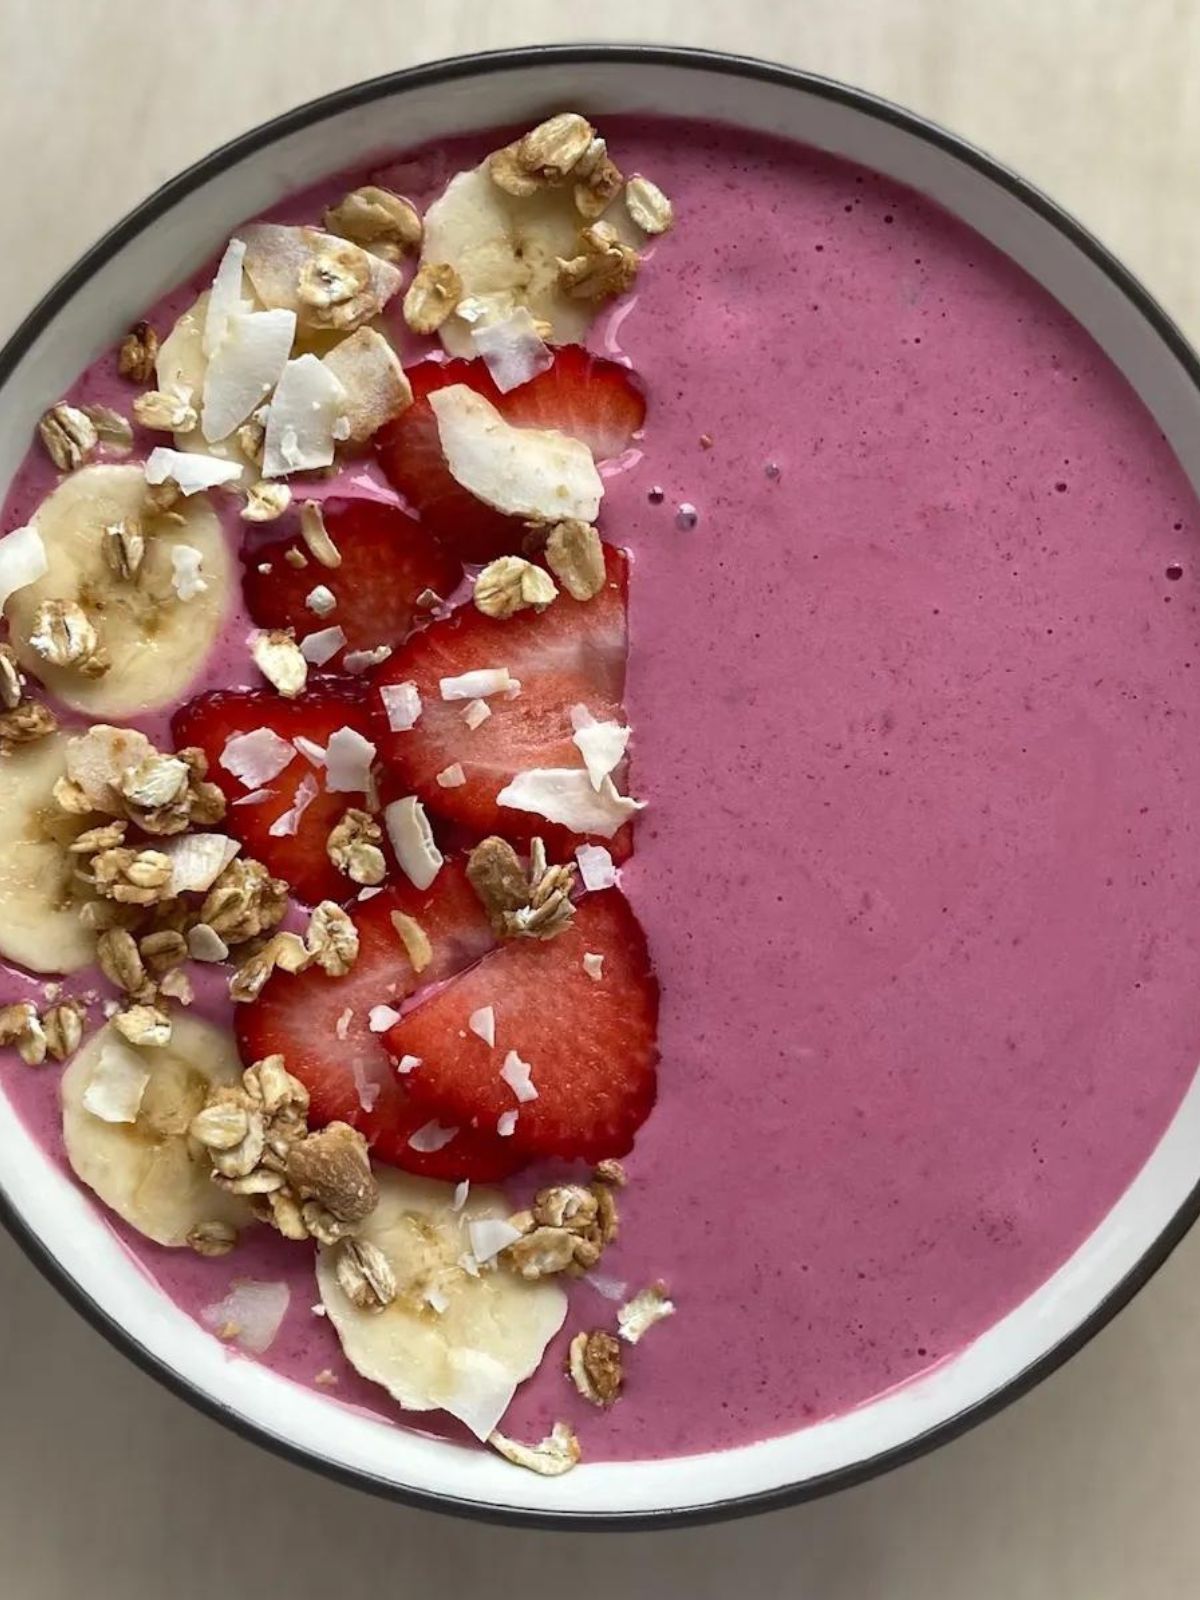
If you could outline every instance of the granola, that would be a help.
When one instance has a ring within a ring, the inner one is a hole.
[[[528,937],[543,940],[553,938],[570,924],[574,909],[570,896],[575,883],[575,864],[548,866],[542,840],[532,840],[528,871],[522,865],[512,845],[493,835],[476,846],[468,857],[467,876],[487,912],[494,931],[502,938]]]

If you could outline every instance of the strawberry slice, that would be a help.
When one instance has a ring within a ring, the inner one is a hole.
[[[302,568],[283,558],[290,549],[307,554],[298,534],[243,548],[243,591],[250,616],[261,626],[272,629],[293,629],[297,638],[337,625],[343,630],[349,651],[399,645],[428,613],[416,606],[417,597],[427,589],[444,598],[454,590],[461,577],[460,563],[436,542],[428,530],[398,508],[367,499],[330,499],[323,503],[324,522],[342,560],[336,569],[317,565],[310,557]],[[327,612],[313,609],[307,599],[319,585],[329,590],[337,603]],[[328,670],[336,670],[339,657],[333,657]]]
[[[295,897],[312,905],[322,899],[345,900],[358,888],[333,866],[326,853],[328,833],[349,807],[363,804],[362,793],[325,792],[322,770],[298,751],[289,764],[263,786],[270,791],[265,800],[237,805],[251,791],[220,761],[230,737],[266,727],[288,742],[301,735],[324,747],[333,733],[344,726],[369,737],[369,724],[362,685],[327,681],[308,688],[300,698],[286,699],[268,690],[210,692],[201,694],[177,710],[171,720],[176,747],[200,746],[209,759],[209,777],[219,785],[229,801],[224,824],[226,831],[241,842],[247,854],[261,861],[272,873],[286,881]],[[316,790],[300,815],[293,832],[272,833],[271,828],[309,794],[314,784]]]
[[[607,585],[592,601],[579,603],[563,592],[542,614],[527,610],[505,620],[486,617],[470,604],[413,637],[378,669],[369,696],[375,742],[397,793],[416,793],[432,813],[459,826],[474,839],[494,832],[519,842],[536,833],[560,845],[572,840],[565,830],[552,828],[533,815],[497,805],[496,797],[518,772],[534,768],[583,767],[582,754],[573,741],[572,706],[583,703],[597,720],[625,720],[621,702],[625,676],[627,562],[622,552],[606,546]],[[504,667],[522,684],[516,699],[495,695],[487,701],[492,714],[473,731],[464,720],[464,701],[441,699],[440,680],[478,669]],[[394,733],[389,729],[379,690],[403,682],[415,683],[423,705],[414,728]],[[464,784],[443,788],[436,775],[457,764],[463,768]]]
[[[526,529],[522,520],[506,517],[475,499],[453,479],[444,460],[435,417],[427,397],[434,389],[462,383],[489,400],[514,425],[560,429],[587,443],[598,461],[620,455],[645,419],[645,400],[626,367],[590,354],[581,346],[562,346],[555,351],[553,366],[527,383],[502,395],[481,360],[425,361],[408,370],[415,402],[377,435],[376,446],[383,471],[431,529],[466,562],[485,562],[502,553],[520,552]]]
[[[527,1159],[517,1148],[493,1135],[461,1131],[439,1151],[414,1151],[410,1137],[433,1119],[427,1110],[411,1101],[380,1034],[370,1029],[370,1012],[379,1005],[399,1009],[400,1002],[421,984],[442,982],[488,951],[494,943],[485,915],[459,861],[448,860],[427,892],[399,882],[352,909],[360,941],[359,955],[349,974],[334,980],[315,967],[295,976],[276,972],[254,1002],[236,1008],[235,1027],[242,1056],[247,1064],[277,1052],[310,1092],[310,1127],[341,1119],[360,1129],[377,1159],[429,1177],[489,1181],[509,1175]],[[431,943],[432,960],[418,978],[390,917],[394,911],[416,919]]]
[[[432,995],[389,1030],[386,1045],[396,1059],[411,1054],[422,1062],[409,1076],[409,1095],[442,1124],[492,1133],[506,1113],[518,1112],[511,1144],[528,1155],[594,1160],[628,1153],[636,1131],[654,1106],[656,1087],[658,991],[641,926],[621,892],[610,890],[583,896],[570,927],[544,943],[526,939],[507,942]],[[500,1070],[512,1062],[510,1051],[528,1065],[536,1098],[522,1100]],[[494,1013],[495,1045],[491,1047],[469,1027],[470,1016],[489,1005]],[[600,978],[593,978],[583,964],[585,954],[603,956]]]

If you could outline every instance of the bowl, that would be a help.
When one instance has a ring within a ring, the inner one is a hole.
[[[43,299],[0,353],[0,484],[11,479],[44,408],[159,295],[194,272],[235,224],[311,181],[380,152],[489,126],[531,122],[551,109],[692,114],[793,138],[858,162],[927,194],[1014,259],[1080,321],[1138,391],[1195,481],[1200,463],[1200,365],[1184,339],[1139,283],[1080,226],[1034,188],[958,138],[866,93],[784,67],[702,51],[612,45],[525,49],[446,61],[379,78],[313,102],[243,135],[170,182],[102,238]],[[114,1345],[180,1396],[250,1439],[329,1476],[406,1502],[498,1521],[590,1527],[666,1526],[782,1506],[861,1481],[944,1442],[1024,1393],[1086,1343],[1148,1279],[1186,1232],[1200,1208],[1200,1088],[1193,1084],[1142,1170],[1096,1230],[1049,1280],[968,1348],[922,1376],[851,1411],[798,1432],[723,1452],[655,1461],[586,1464],[558,1480],[516,1471],[498,1457],[395,1426],[305,1389],[228,1351],[165,1298],[125,1250],[93,1203],[31,1140],[0,1096],[0,1200],[5,1225],[44,1274]]]

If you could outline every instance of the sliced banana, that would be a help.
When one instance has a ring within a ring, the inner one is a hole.
[[[176,1015],[168,1046],[136,1051],[110,1023],[96,1033],[73,1058],[61,1080],[63,1135],[68,1158],[76,1175],[114,1212],[145,1236],[164,1246],[184,1246],[193,1230],[205,1223],[222,1222],[239,1229],[254,1221],[248,1201],[220,1189],[211,1182],[209,1161],[187,1136],[188,1126],[214,1084],[236,1085],[241,1080],[241,1065],[230,1035],[194,1017]],[[109,1121],[85,1107],[87,1093],[107,1048],[141,1059],[148,1077],[134,1122]]]
[[[84,819],[67,817],[53,801],[54,784],[64,776],[68,735],[60,733],[14,749],[0,764],[0,957],[38,973],[66,973],[79,970],[95,960],[95,937],[79,921],[78,881],[65,846],[84,824]]]
[[[468,1223],[485,1218],[505,1218],[510,1210],[499,1191],[474,1188],[459,1212],[452,1209],[453,1189],[448,1185],[389,1172],[379,1174],[380,1201],[356,1236],[381,1250],[396,1279],[397,1297],[382,1310],[359,1309],[344,1293],[337,1276],[338,1246],[321,1248],[317,1262],[318,1289],[350,1363],[365,1377],[383,1386],[406,1410],[444,1409],[485,1439],[505,1412],[518,1385],[536,1369],[547,1345],[562,1325],[568,1304],[564,1292],[550,1280],[529,1282],[493,1265],[469,1272],[462,1259],[471,1264]]]
[[[578,254],[580,230],[585,224],[574,204],[572,185],[545,188],[528,197],[511,196],[492,180],[486,162],[474,169],[458,173],[425,214],[421,264],[447,263],[456,269],[464,289],[464,301],[482,301],[475,324],[458,314],[449,317],[439,330],[444,346],[451,354],[470,357],[478,353],[471,336],[472,326],[501,320],[519,306],[527,307],[535,319],[550,324],[552,341],[560,343],[582,340],[600,305],[566,297],[558,288],[559,258],[570,259]],[[638,244],[637,232],[615,209],[605,216],[626,243]]]
[[[181,522],[159,518],[148,524],[144,559],[134,579],[121,578],[110,568],[104,553],[105,529],[144,515],[146,486],[142,468],[135,465],[96,465],[83,468],[65,479],[38,508],[31,521],[44,543],[49,568],[41,579],[15,592],[5,605],[13,647],[22,665],[34,671],[62,701],[90,715],[125,718],[178,700],[188,688],[219,632],[235,582],[223,529],[207,498],[200,493],[178,502]],[[101,677],[89,677],[72,668],[49,665],[32,649],[30,638],[38,605],[51,599],[79,603],[92,621],[112,665]],[[199,552],[204,589],[185,602],[175,591],[172,552],[183,545]]]

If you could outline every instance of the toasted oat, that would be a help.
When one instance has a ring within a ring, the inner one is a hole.
[[[320,239],[309,258],[301,268],[296,284],[297,297],[303,307],[306,320],[313,324],[349,331],[374,314],[377,308],[377,299],[372,287],[371,258],[356,245],[333,237]]]
[[[38,702],[26,701],[13,709],[0,712],[0,755],[9,754],[14,747],[34,742],[56,731],[58,724],[56,715],[49,706]]]
[[[346,911],[332,901],[323,901],[313,909],[304,944],[312,959],[330,976],[339,977],[349,972],[357,959],[359,951],[359,938],[357,929]]]
[[[140,321],[126,335],[118,348],[117,367],[119,374],[133,382],[141,384],[148,383],[154,375],[159,345],[158,335],[152,325],[145,321]]]
[[[140,572],[145,552],[145,538],[140,522],[135,518],[127,518],[105,527],[101,537],[101,548],[106,565],[115,576],[126,582],[133,582]]]
[[[305,970],[312,958],[303,941],[294,933],[277,933],[259,950],[244,961],[230,978],[229,993],[234,1001],[245,1003],[255,1000],[269,978],[277,967],[286,972],[294,973]]]
[[[429,938],[419,923],[406,913],[393,910],[390,914],[391,923],[403,945],[415,973],[420,974],[432,961],[432,948]]]
[[[617,1237],[619,1222],[612,1180],[601,1180],[586,1186],[579,1184],[551,1185],[537,1192],[530,1210],[511,1217],[511,1223],[523,1233],[504,1253],[505,1262],[525,1278],[534,1280],[561,1272],[576,1276],[596,1266],[605,1248]]]
[[[97,941],[97,959],[104,976],[117,987],[137,999],[149,998],[153,993],[153,986],[149,981],[136,943],[128,930],[115,926],[101,933]]]
[[[258,523],[270,522],[282,516],[291,503],[292,493],[290,486],[282,482],[264,480],[251,485],[240,514],[243,520]]]
[[[83,608],[74,602],[52,599],[42,602],[36,609],[29,638],[30,646],[42,659],[55,666],[72,668],[87,677],[97,677],[106,672],[111,664],[100,644],[96,630]]]
[[[139,953],[151,977],[162,978],[182,965],[188,955],[187,941],[181,932],[173,928],[163,928],[142,937],[139,941]]]
[[[581,230],[579,237],[580,253],[569,260],[559,259],[558,285],[570,298],[592,300],[612,298],[626,292],[635,280],[639,264],[638,253],[622,242],[612,225],[598,221]]]
[[[265,440],[265,425],[255,417],[252,417],[238,427],[234,435],[238,448],[248,461],[262,466]],[[282,489],[287,485],[280,485]]]
[[[617,1318],[621,1338],[631,1344],[637,1344],[652,1325],[674,1314],[675,1306],[668,1296],[664,1283],[658,1282],[642,1290],[618,1310]]]
[[[535,1446],[526,1445],[511,1439],[495,1429],[489,1437],[488,1443],[512,1463],[543,1476],[559,1476],[572,1469],[581,1460],[581,1450],[575,1432],[565,1422],[556,1422],[550,1435]]]
[[[32,1066],[41,1065],[46,1057],[48,1046],[46,1033],[35,1006],[27,1001],[7,1005],[0,1009],[0,1045],[15,1046],[23,1062]]]
[[[121,793],[134,810],[154,812],[176,804],[187,794],[190,775],[189,766],[176,756],[167,756],[156,752],[122,772],[119,785]]]
[[[625,205],[631,219],[644,232],[650,235],[659,235],[669,230],[674,220],[674,210],[671,202],[659,187],[649,179],[639,174],[634,174],[625,186]]]
[[[86,1017],[86,1007],[80,1000],[69,998],[58,1001],[45,1012],[41,1019],[49,1054],[57,1061],[64,1061],[77,1050],[82,1040],[83,1026]]]
[[[176,391],[148,390],[134,400],[132,408],[135,418],[141,426],[155,431],[178,432],[189,432],[198,425],[198,413],[187,396]]]
[[[276,926],[286,912],[288,901],[287,884],[282,880],[273,878],[262,864],[252,859],[239,857],[230,863],[213,886],[201,906],[199,920],[209,926],[227,945],[234,946],[258,937]]]
[[[406,292],[403,303],[403,314],[408,325],[415,333],[427,335],[435,333],[453,312],[462,297],[464,287],[457,271],[451,264],[427,262],[418,270]]]
[[[315,560],[324,567],[334,569],[341,565],[342,558],[325,525],[322,509],[318,503],[310,501],[300,507],[300,531],[302,539]]]
[[[545,548],[547,564],[570,596],[579,601],[591,600],[600,592],[607,578],[602,545],[597,530],[589,524],[576,519],[566,519],[550,529]]]
[[[142,500],[146,516],[180,520],[174,510],[182,497],[182,492],[175,480],[167,479],[156,485],[146,484]]]
[[[519,198],[527,198],[538,192],[543,185],[538,178],[526,170],[518,155],[519,142],[502,148],[491,154],[488,159],[488,172],[493,182],[506,193]]]
[[[278,692],[288,698],[296,698],[304,689],[307,681],[308,663],[296,643],[291,631],[270,630],[258,632],[252,639],[251,654],[258,668]]]
[[[117,454],[126,454],[131,450],[133,442],[133,429],[127,418],[113,408],[99,404],[91,404],[81,408],[96,429],[99,442]]]
[[[576,1389],[584,1399],[601,1408],[611,1407],[620,1395],[623,1380],[622,1351],[618,1339],[604,1330],[580,1331],[572,1340],[569,1347],[567,1370]]]
[[[577,1236],[568,1228],[537,1227],[506,1247],[501,1258],[523,1278],[532,1281],[566,1272],[576,1265]],[[518,1218],[512,1218],[513,1226],[519,1226]]]
[[[565,112],[555,115],[534,127],[517,142],[515,153],[516,164],[530,176],[550,184],[562,182],[592,150],[596,132],[587,119],[576,113]]]
[[[505,619],[526,608],[542,611],[557,597],[557,590],[552,579],[543,569],[520,557],[503,556],[487,564],[476,578],[473,591],[473,600],[477,609],[487,616]]]
[[[349,808],[328,835],[326,848],[333,865],[353,882],[366,886],[381,884],[386,874],[386,860],[379,846],[383,830],[369,813],[356,808]]]
[[[238,1238],[237,1230],[227,1223],[215,1221],[197,1224],[187,1235],[187,1244],[199,1255],[210,1258],[221,1257],[228,1254],[235,1248]]]
[[[21,702],[26,681],[11,646],[0,643],[0,706],[5,710],[14,710]]]
[[[543,940],[553,938],[570,924],[575,909],[569,897],[575,881],[575,864],[548,867],[541,839],[532,841],[528,872],[522,867],[519,857],[509,843],[493,835],[476,846],[468,859],[467,876],[488,914],[494,931],[502,938],[527,937]]]
[[[628,1178],[622,1163],[614,1158],[607,1158],[599,1162],[594,1169],[593,1182],[617,1188],[623,1188],[627,1186]]]
[[[339,1287],[353,1304],[364,1310],[382,1311],[396,1298],[397,1286],[394,1273],[382,1251],[366,1240],[347,1238],[339,1245],[335,1266]]]
[[[577,211],[589,221],[597,220],[617,196],[623,184],[623,176],[608,154],[606,142],[597,136],[592,141],[586,153],[576,164],[571,173],[574,200]]]
[[[136,1046],[160,1048],[166,1046],[170,1041],[172,1030],[171,1019],[166,1012],[155,1006],[142,1004],[132,1006],[115,1014],[112,1019],[113,1024],[123,1036]]]
[[[159,980],[158,989],[161,997],[175,999],[180,1005],[189,1006],[194,998],[194,991],[189,977],[183,968],[179,967],[168,972]]]
[[[101,897],[136,906],[147,906],[160,903],[170,898],[171,860],[164,853],[153,850],[120,846],[98,852],[91,860],[89,880]]]
[[[44,413],[38,425],[39,434],[43,445],[56,467],[63,472],[74,471],[86,462],[94,453],[99,443],[99,432],[91,419],[82,409],[60,402]]]
[[[379,1198],[378,1186],[372,1174],[365,1139],[345,1122],[335,1121],[292,1146],[287,1155],[286,1174],[291,1191],[303,1202],[315,1201],[337,1222],[352,1224],[360,1222],[374,1210]]]
[[[387,259],[395,260],[405,253],[419,248],[423,231],[420,216],[407,200],[377,185],[365,185],[349,193],[335,206],[325,211],[324,222],[329,232],[370,247]]]

